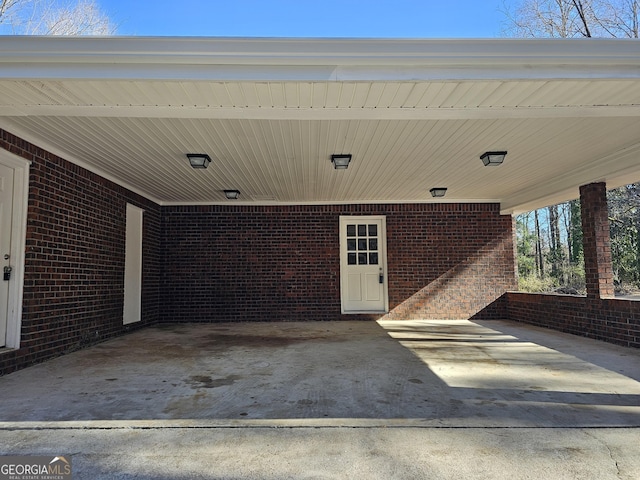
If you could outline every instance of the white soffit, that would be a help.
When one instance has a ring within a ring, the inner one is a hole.
[[[620,40],[364,40],[282,39],[0,37],[0,127],[163,204],[226,203],[222,190],[230,187],[242,191],[240,203],[310,203],[431,202],[430,187],[448,186],[447,198],[436,201],[500,202],[505,213],[513,213],[576,197],[580,184],[606,180],[611,187],[640,180],[640,42]],[[206,171],[192,171],[183,156],[189,152],[208,152],[215,160]],[[504,166],[484,168],[478,155],[492,149],[509,150]],[[347,171],[335,172],[328,161],[331,153],[351,153],[354,161]]]

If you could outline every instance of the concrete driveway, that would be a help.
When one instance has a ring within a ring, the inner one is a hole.
[[[338,322],[165,325],[146,329],[0,378],[0,452],[4,454],[71,454],[76,478],[453,478],[640,478],[640,351],[503,321],[408,321],[404,322]]]

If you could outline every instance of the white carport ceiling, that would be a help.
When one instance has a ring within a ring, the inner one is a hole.
[[[577,197],[580,184],[606,180],[609,188],[640,180],[640,42],[620,40],[378,40],[159,38],[74,38],[0,37],[0,127],[165,205],[226,203],[223,189],[238,189],[242,192],[239,203],[264,204],[403,202],[431,202],[430,187],[448,187],[446,202],[500,202],[504,213],[518,212]],[[508,150],[507,160],[501,167],[484,167],[478,157],[487,150]],[[208,153],[214,160],[207,170],[191,170],[185,153]],[[347,171],[334,171],[330,162],[331,153],[351,153],[354,160]]]

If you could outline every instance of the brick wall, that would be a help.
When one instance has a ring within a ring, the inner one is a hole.
[[[619,299],[597,299],[587,297],[549,294],[535,294],[510,292],[505,295],[506,301],[507,317],[512,320],[549,328],[573,334],[610,342],[629,347],[640,348],[640,301],[634,301]]]
[[[611,255],[610,238],[610,229],[608,215],[608,209],[606,193],[606,184],[602,182],[580,186],[580,193],[584,254],[585,276],[587,296],[591,298],[614,297],[613,271]]]
[[[340,315],[339,215],[386,215],[387,225],[388,267],[390,312],[387,318],[467,318],[476,314],[483,318],[504,317],[504,311],[491,304],[507,290],[515,288],[512,225],[511,216],[500,216],[498,204],[413,204],[399,205],[266,206],[262,207],[230,206],[180,206],[163,208],[163,248],[165,255],[162,320],[213,322],[229,321],[328,320],[380,318],[366,315]]]
[[[426,318],[437,319],[464,319],[474,316],[478,318],[503,318],[504,314],[494,302],[506,291],[517,288],[514,253],[512,217],[499,215],[499,204],[423,204],[417,205],[398,206],[387,213],[388,235],[390,312],[387,318],[398,319]]]
[[[40,149],[0,129],[0,147],[31,161],[28,206],[21,349],[0,354],[0,374],[5,373],[89,345],[131,329],[159,321],[160,252],[160,210],[157,205],[84,169]],[[127,203],[132,203],[144,209],[142,323],[126,327],[122,326],[122,315],[124,288],[125,223]]]

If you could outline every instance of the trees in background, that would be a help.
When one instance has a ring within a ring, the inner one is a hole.
[[[8,33],[15,34],[38,35],[110,35],[115,33],[115,28],[111,23],[109,17],[102,12],[94,0],[81,0],[76,2],[51,0],[0,0],[0,27]]]
[[[558,287],[583,288],[584,274],[580,204],[577,200],[545,208],[517,217],[517,248],[521,289],[532,291],[552,290]],[[516,36],[531,37],[587,38],[592,37],[639,38],[640,0],[520,0],[514,8],[505,12],[508,19],[508,33]],[[632,184],[608,192],[608,203],[610,215],[612,255],[614,274],[618,289],[626,287],[640,288],[640,184]]]
[[[514,36],[523,37],[551,37],[564,38],[587,37],[639,38],[639,24],[640,0],[521,0],[516,2],[508,2],[515,7],[506,9],[505,13],[508,19],[508,33]]]
[[[516,224],[518,267],[521,289],[528,291],[548,291],[561,288],[579,291],[584,290],[584,275],[580,205],[578,201],[572,201],[516,216]]]
[[[521,289],[527,291],[548,291],[558,289],[584,291],[584,260],[582,246],[582,232],[579,200],[575,200],[516,216],[516,226],[518,265]],[[607,192],[610,225],[612,261],[617,291],[640,290],[640,184],[630,184]]]
[[[611,237],[611,247],[613,260],[614,278],[616,278],[623,289],[628,286],[640,288],[640,184],[631,184],[608,192],[608,201]]]

